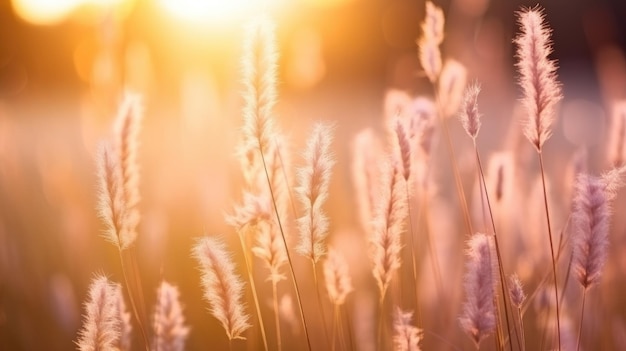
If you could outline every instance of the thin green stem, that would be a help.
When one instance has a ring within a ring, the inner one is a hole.
[[[265,350],[268,351],[268,347],[266,333],[260,309],[260,306],[257,294],[257,291],[253,277],[251,261],[244,241],[243,234],[238,234],[240,241],[241,245],[248,274],[248,278],[250,282],[253,298],[261,332],[261,334]]]
[[[551,226],[546,186],[544,166],[542,153],[543,152],[539,151],[539,157],[543,189],[545,210],[547,222],[549,239],[550,244],[552,264],[553,272],[554,286],[556,306],[557,334],[558,343],[558,347],[559,351],[561,351],[561,342],[560,319],[560,315],[558,287],[557,275],[556,268],[556,264],[553,243]]]
[[[277,220],[283,241],[284,246],[290,269],[290,272],[292,279],[300,312],[301,320],[306,338],[309,351],[313,350],[312,349],[309,334],[303,309],[300,292],[299,291],[298,284],[296,279],[292,261],[291,256],[289,252],[287,243],[279,213],[276,201],[272,187],[263,151],[260,145],[259,149],[265,173]]]

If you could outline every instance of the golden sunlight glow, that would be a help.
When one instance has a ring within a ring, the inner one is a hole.
[[[338,6],[354,2],[354,0],[301,0],[302,2],[307,4],[310,5],[320,7],[327,7]]]
[[[171,14],[180,19],[185,21],[196,22],[203,22],[207,21],[214,22],[220,22],[227,21],[254,10],[259,10],[264,6],[268,6],[271,0],[205,0],[201,1],[197,0],[160,0],[161,5]]]
[[[12,0],[12,4],[15,11],[22,19],[34,24],[54,24],[59,22],[66,18],[78,5],[81,0]]]
[[[74,11],[80,7],[91,7],[100,9],[116,7],[123,5],[129,0],[12,0],[13,7],[18,16],[30,23],[41,25],[49,25],[58,23],[64,20]]]

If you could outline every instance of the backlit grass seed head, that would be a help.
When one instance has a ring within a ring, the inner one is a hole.
[[[393,126],[395,134],[397,148],[399,156],[401,162],[397,165],[401,166],[401,172],[403,177],[407,182],[411,174],[411,144],[405,126],[399,118],[397,118]]]
[[[124,250],[132,245],[136,238],[136,231],[130,230],[129,226],[127,206],[124,197],[124,193],[123,180],[120,166],[114,150],[109,143],[103,142],[100,146],[98,153],[97,160],[98,174],[97,172],[98,186],[98,213],[105,226],[105,230],[104,235],[105,239],[117,246],[120,250]]]
[[[422,330],[412,325],[413,312],[404,312],[398,306],[395,311],[393,324],[394,332],[393,340],[394,344],[394,351],[420,351],[419,343],[423,336]]]
[[[333,304],[338,306],[344,303],[348,294],[353,291],[353,286],[349,271],[349,267],[345,259],[337,250],[330,248],[328,252],[327,258],[324,264],[324,275],[327,289],[330,300]]]
[[[132,344],[132,333],[131,314],[127,310],[121,284],[115,284],[114,287],[116,309],[117,317],[120,322],[120,336],[119,340],[118,345],[119,350],[124,351],[130,351]]]
[[[509,291],[512,304],[519,309],[522,305],[526,298],[521,282],[519,278],[515,273],[509,277]]]
[[[256,227],[256,245],[252,248],[252,252],[263,261],[270,272],[268,280],[272,281],[276,283],[287,278],[282,272],[282,271],[288,261],[282,237],[278,227],[273,219],[262,223]]]
[[[182,307],[179,300],[179,292],[177,287],[165,281],[162,281],[157,291],[157,301],[155,307],[153,318],[154,328],[154,334],[153,349],[160,351],[184,351],[186,340],[189,332],[189,327],[185,326],[185,320]]]
[[[394,274],[401,265],[401,236],[404,231],[404,224],[408,215],[408,211],[404,197],[404,190],[403,179],[399,172],[398,167],[393,163],[398,161],[391,157],[391,163],[384,165],[382,170],[380,194],[377,199],[377,208],[373,226],[373,232],[370,239],[372,249],[371,256],[374,265],[373,272],[374,277],[377,283],[382,297],[384,297]]]
[[[316,263],[326,253],[326,246],[324,240],[328,234],[328,218],[322,208],[328,196],[332,168],[335,163],[331,150],[332,134],[332,126],[319,124],[314,127],[312,135],[308,142],[304,156],[306,164],[298,170],[298,185],[296,192],[301,203],[304,214],[298,220],[301,239],[297,249],[299,253],[309,258]]]
[[[484,234],[476,233],[469,241],[469,248],[467,252],[468,259],[464,285],[466,297],[462,313],[459,320],[462,328],[472,339],[477,347],[484,338],[493,332],[496,325],[496,317],[494,301],[495,295],[494,288],[496,283],[494,277],[491,245],[489,236]]]
[[[578,178],[576,189],[577,194],[574,200],[574,207],[572,215],[574,233],[572,234],[573,254],[572,259],[573,271],[583,287],[587,288],[598,282],[607,258],[608,254],[610,215],[610,206],[604,183],[601,178],[594,177],[582,174]]]
[[[268,17],[262,16],[251,23],[246,30],[244,46],[243,69],[243,79],[245,88],[244,95],[244,124],[243,131],[247,139],[254,143],[261,152],[265,152],[274,132],[273,111],[277,97],[276,80],[278,55],[275,42],[275,27]]]
[[[78,350],[83,351],[114,350],[120,339],[120,333],[121,321],[119,317],[116,287],[108,281],[107,277],[101,276],[96,276],[93,280],[89,288],[89,296],[85,306],[85,314],[81,331],[79,333],[79,338],[77,342]]]
[[[235,265],[226,249],[225,245],[219,238],[205,237],[197,241],[193,249],[193,256],[199,263],[202,276],[201,283],[204,290],[204,297],[209,303],[211,313],[223,326],[229,339],[246,339],[242,334],[250,327],[248,314],[242,301],[244,284],[240,277],[235,272]]]
[[[478,96],[480,92],[480,84],[474,83],[469,86],[466,90],[461,110],[459,117],[466,132],[471,138],[475,140],[480,129],[481,124],[480,120],[481,116],[478,110]]]
[[[522,102],[526,110],[526,118],[524,130],[524,134],[537,150],[541,152],[543,144],[551,135],[551,127],[555,117],[556,104],[562,99],[561,86],[557,79],[556,71],[557,67],[555,61],[548,58],[552,51],[550,35],[551,31],[545,22],[544,13],[539,7],[522,11],[517,14],[521,32],[515,39],[517,47],[517,57],[518,61],[516,65],[519,73],[519,84],[524,92]]]
[[[444,16],[442,10],[431,2],[426,2],[425,7],[425,17],[421,27],[422,31],[422,35],[418,41],[418,56],[422,67],[427,77],[432,83],[436,82],[441,71],[442,65],[441,53],[439,47],[444,38]]]

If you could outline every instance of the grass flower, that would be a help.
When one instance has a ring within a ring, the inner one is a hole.
[[[466,301],[463,306],[463,311],[459,320],[464,331],[472,338],[477,348],[482,340],[487,336],[492,333],[496,325],[495,298],[495,293],[494,288],[496,283],[494,277],[491,242],[487,235],[478,233],[473,236],[469,242],[467,269],[465,276],[465,286]]]
[[[159,351],[181,351],[185,350],[185,344],[189,331],[189,327],[185,326],[185,319],[179,297],[179,291],[177,287],[165,281],[162,281],[157,291],[157,299],[153,316],[154,330],[154,336],[153,349]]]
[[[193,249],[193,257],[198,261],[202,275],[201,283],[204,289],[204,297],[209,303],[211,312],[220,322],[224,328],[229,339],[246,339],[242,334],[250,327],[248,314],[242,301],[244,284],[240,278],[235,272],[235,266],[223,242],[218,239],[210,237],[205,237],[197,241]]]

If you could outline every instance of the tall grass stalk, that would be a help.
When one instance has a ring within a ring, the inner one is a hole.
[[[282,350],[282,344],[280,324],[277,293],[277,282],[274,280],[272,280],[272,293],[273,301],[274,317],[276,333],[277,345],[277,350],[280,351]]]
[[[588,288],[584,287],[583,286],[583,291],[581,308],[580,321],[578,332],[577,340],[577,344],[576,351],[579,351],[580,349],[583,322],[586,296]]]
[[[512,349],[512,342],[510,341],[511,329],[509,320],[508,305],[508,301],[510,297],[508,293],[509,289],[508,288],[502,260],[498,237],[489,196],[485,181],[484,172],[480,156],[475,139],[473,139],[473,145],[475,152],[478,170],[479,170],[482,186],[487,204],[489,214],[494,237],[495,248],[497,257],[499,277],[500,277],[500,285],[501,289],[507,328],[507,332],[509,336],[509,342]],[[514,331],[517,341],[518,347],[521,348],[521,342],[518,334],[514,327]]]
[[[245,48],[246,55],[243,61],[245,91],[244,96],[245,101],[244,112],[244,133],[250,142],[254,142],[254,147],[260,154],[266,181],[271,197],[273,206],[289,266],[290,273],[294,287],[304,331],[306,337],[308,349],[311,350],[311,343],[302,304],[301,297],[292,262],[275,193],[269,173],[266,157],[266,152],[271,141],[275,136],[273,116],[273,108],[276,102],[276,91],[277,57],[275,41],[274,25],[267,17],[261,17],[249,26]]]
[[[312,350],[306,319],[304,313],[299,289],[295,274],[291,257],[289,251],[280,216],[273,189],[267,168],[265,157],[259,139],[259,149],[263,166],[273,205],[279,227],[287,258],[289,265],[289,269],[295,291],[304,331],[309,351]]]
[[[558,347],[560,351],[561,349],[560,317],[560,309],[558,287],[556,264],[552,234],[551,223],[547,195],[544,166],[542,153],[540,150],[539,155],[539,159],[541,174],[543,191],[544,199],[545,211],[548,229],[548,233],[551,253],[552,267],[554,286],[555,304],[556,309],[557,329]]]
[[[251,259],[245,244],[244,237],[244,233],[239,233],[238,235],[244,256],[246,266],[246,270],[248,274],[248,279],[250,282],[252,294],[259,323],[262,339],[265,351],[269,351],[267,340],[266,332],[262,316],[261,314],[259,300],[257,294],[257,290],[252,271],[253,268],[251,263]],[[274,313],[277,313],[276,309]]]
[[[320,292],[318,278],[315,261],[311,260],[313,273],[314,282],[314,286],[316,293],[317,300],[320,311],[320,315],[322,322],[322,326],[324,333],[327,346],[330,344],[330,340],[329,336],[324,308],[321,297]]]

